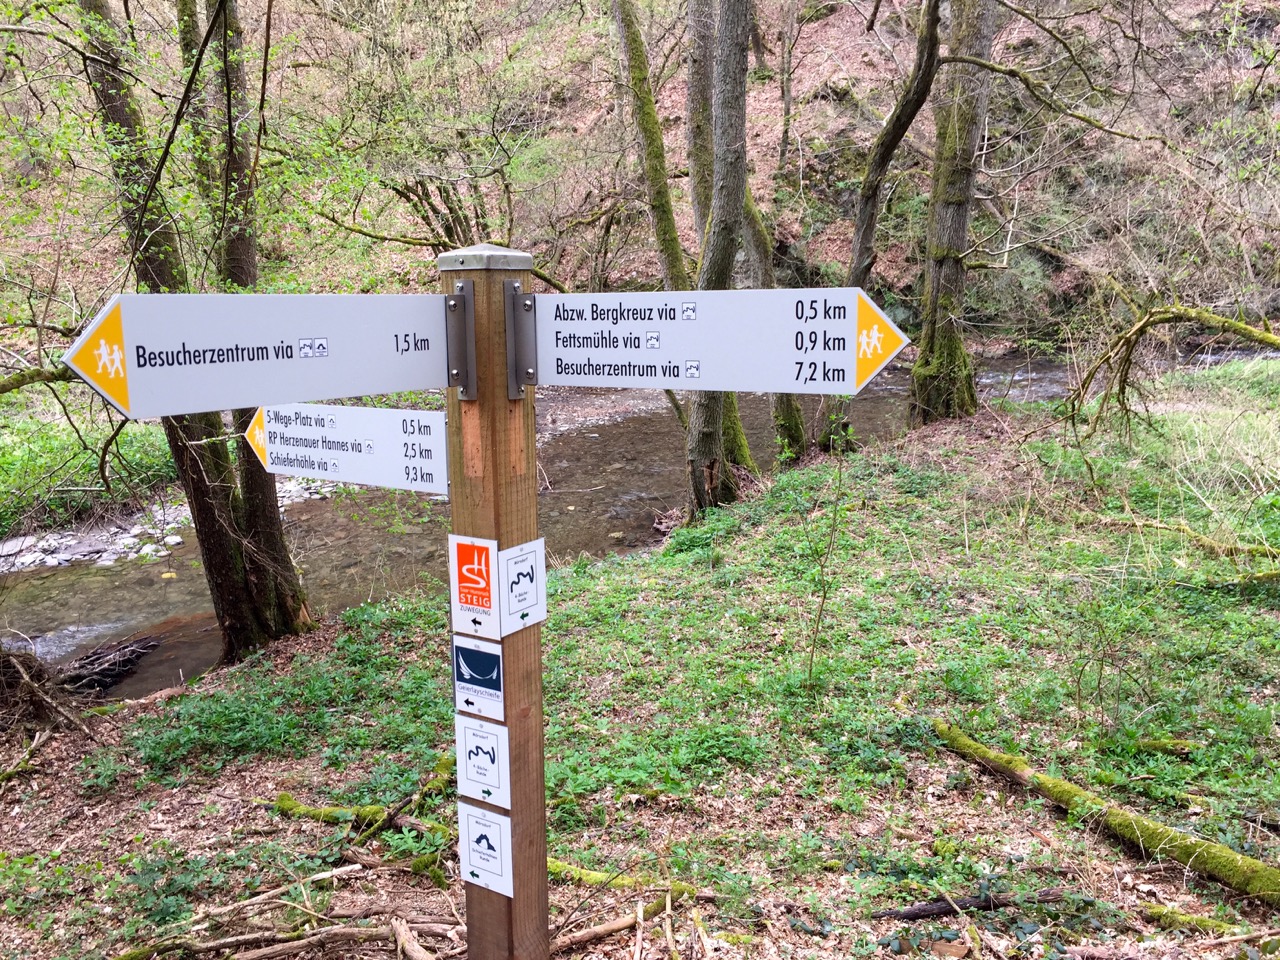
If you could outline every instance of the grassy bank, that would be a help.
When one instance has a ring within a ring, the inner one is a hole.
[[[140,505],[158,489],[176,481],[177,476],[162,429],[158,424],[128,423],[120,433],[97,404],[87,403],[86,390],[59,384],[51,386],[49,395],[9,394],[0,398],[0,539],[35,531],[68,526],[81,521],[120,512]]]
[[[872,954],[960,931],[955,920],[907,928],[872,911],[938,897],[1068,886],[1062,902],[1011,907],[980,918],[999,943],[1050,954],[1082,939],[1132,940],[1145,930],[1138,901],[1159,897],[1236,925],[1265,918],[1257,907],[1187,873],[1138,875],[1122,849],[942,750],[925,718],[941,716],[992,746],[1158,819],[1274,863],[1280,855],[1280,759],[1276,706],[1280,680],[1280,585],[1261,576],[1275,563],[1245,546],[1278,543],[1273,451],[1280,440],[1280,364],[1249,364],[1164,383],[1152,398],[1152,422],[1100,433],[1082,452],[1062,444],[1046,410],[1005,410],[915,433],[900,442],[788,472],[750,501],[716,513],[650,555],[565,563],[552,578],[544,637],[550,846],[552,855],[590,869],[673,876],[718,894],[706,911],[730,955],[746,955],[764,938],[810,957]],[[0,931],[29,945],[49,936],[36,956],[77,955],[136,938],[206,902],[230,900],[333,859],[343,827],[286,820],[253,800],[285,789],[306,803],[396,803],[453,748],[445,607],[431,592],[349,611],[332,631],[285,644],[204,683],[198,692],[100,720],[103,746],[69,748],[55,777],[8,789],[35,817],[0,862]],[[406,832],[387,832],[374,848],[381,857],[438,856],[440,843]],[[428,797],[419,816],[450,823],[452,795]],[[108,828],[87,832],[74,813],[89,805]],[[559,917],[582,893],[555,888],[552,899]]]

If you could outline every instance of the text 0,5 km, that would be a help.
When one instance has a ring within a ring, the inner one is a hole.
[[[824,299],[796,300],[795,305],[795,319],[806,322],[813,320],[843,320],[847,318],[847,306],[840,304],[834,304]]]
[[[433,432],[431,424],[420,419],[414,418],[404,418],[401,422],[402,434],[406,436],[432,436]]]

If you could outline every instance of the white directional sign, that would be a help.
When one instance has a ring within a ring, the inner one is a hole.
[[[419,411],[313,404],[259,407],[245,436],[267,472],[442,494],[448,494],[447,450],[445,413],[438,411]]]
[[[501,808],[510,809],[510,763],[507,727],[460,715],[455,715],[457,790],[459,795],[481,800]]]
[[[802,290],[680,291],[650,293],[539,295],[535,296],[538,383],[551,385],[660,388],[836,394],[856,394],[909,342],[905,336],[858,287]]]
[[[454,636],[452,650],[455,702],[455,710],[499,721],[505,720],[503,693],[503,667],[502,648],[500,644],[461,636]]]
[[[66,352],[62,360],[124,414],[134,419],[448,386],[444,295],[380,295],[144,294],[116,296]]]
[[[511,836],[511,817],[492,813],[470,804],[459,802],[459,867],[463,880],[512,898],[513,894],[513,882]]]

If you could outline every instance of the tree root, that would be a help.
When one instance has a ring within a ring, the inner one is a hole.
[[[366,830],[362,837],[393,827],[412,830],[427,835],[435,835],[446,839],[453,833],[450,828],[433,821],[427,821],[397,812],[404,804],[391,808],[381,805],[313,807],[300,803],[289,794],[281,792],[275,801],[254,801],[262,804],[275,807],[281,814],[292,818],[309,819],[328,824],[350,823],[353,828]]]
[[[41,730],[35,734],[31,742],[20,757],[0,774],[0,786],[30,769],[30,762],[36,751],[52,738],[52,730]]]
[[[962,731],[935,718],[932,727],[951,750],[1015,781],[1076,815],[1098,821],[1117,837],[1138,849],[1144,856],[1170,858],[1201,874],[1273,906],[1280,907],[1280,870],[1255,859],[1241,855],[1223,845],[1195,838],[1165,825],[1106,803],[1103,799],[1064,780],[1046,775],[1033,769],[1022,758],[996,752],[973,740]]]
[[[1070,418],[1074,421],[1082,418],[1085,406],[1089,402],[1095,382],[1101,381],[1103,385],[1098,398],[1098,407],[1093,422],[1097,424],[1113,401],[1118,405],[1122,414],[1127,417],[1131,411],[1128,395],[1133,383],[1134,356],[1137,346],[1147,333],[1159,326],[1187,322],[1217,329],[1271,349],[1280,349],[1280,338],[1268,330],[1262,330],[1204,309],[1182,306],[1173,306],[1150,309],[1128,330],[1116,338],[1108,348],[1088,369],[1067,401]]]
[[[634,877],[622,874],[601,872],[582,868],[548,857],[547,864],[549,877],[556,880],[581,884],[585,886],[602,887],[615,890],[657,887],[670,888],[672,894],[678,898],[692,898],[696,896],[696,888],[689,884],[678,881],[669,881],[647,876]]]

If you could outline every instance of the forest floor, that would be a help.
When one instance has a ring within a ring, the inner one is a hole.
[[[1089,817],[1064,817],[1047,802],[945,750],[928,722],[935,717],[1128,808],[1274,864],[1280,856],[1280,586],[1261,578],[1274,561],[1205,547],[1189,530],[1234,547],[1280,539],[1280,362],[1254,361],[1171,378],[1152,390],[1147,421],[1101,429],[1082,449],[1048,408],[999,406],[837,459],[802,464],[648,554],[569,564],[552,573],[544,638],[549,855],[577,867],[638,878],[638,888],[599,889],[559,871],[550,888],[555,937],[634,912],[676,881],[697,889],[640,926],[563,951],[581,957],[842,957],[916,952],[965,957],[1257,957],[1275,949],[1277,912],[1176,864],[1120,847]],[[318,936],[325,927],[363,925],[364,938],[315,946],[298,957],[394,957],[387,915],[408,917],[433,955],[461,956],[466,906],[454,851],[455,791],[446,775],[409,810],[415,822],[353,844],[354,824],[285,816],[279,795],[318,805],[397,804],[448,766],[454,738],[445,599],[424,592],[357,609],[194,684],[88,717],[89,735],[61,731],[35,754],[30,770],[0,785],[0,958],[112,957],[178,932],[202,941],[243,934],[242,956],[276,935],[269,923]],[[916,922],[871,916],[882,909],[991,892],[1018,895],[1011,906]],[[1225,933],[1161,929],[1152,903],[1225,923]],[[277,892],[255,914],[224,909],[237,901],[330,869],[340,875]],[[1150,749],[1147,740],[1190,740],[1182,756]],[[1053,887],[1062,898],[1037,904],[1033,894]],[[8,742],[3,767],[23,749]]]

